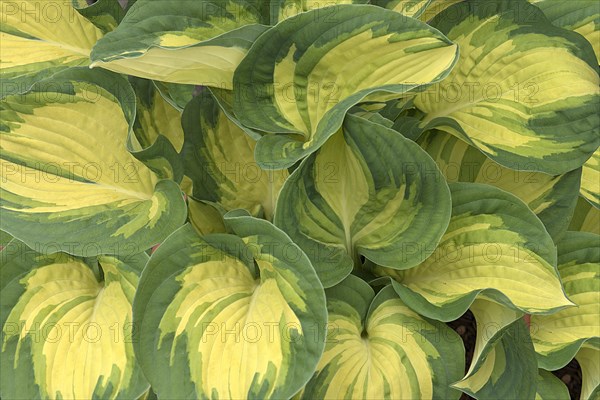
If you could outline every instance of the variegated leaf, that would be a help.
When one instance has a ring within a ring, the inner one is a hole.
[[[420,22],[395,12],[370,5],[349,5],[345,4],[306,12],[285,20],[263,34],[240,64],[234,75],[234,85],[238,91],[234,100],[234,112],[241,122],[248,127],[269,133],[259,140],[256,150],[258,164],[285,169],[317,149],[340,128],[347,110],[371,94],[392,94],[396,97],[413,89],[444,78],[453,66],[456,58],[457,47],[439,32]],[[363,66],[358,71],[353,65]]]
[[[449,226],[434,253],[417,267],[402,271],[379,267],[374,269],[375,274],[394,278],[393,285],[405,303],[423,315],[444,321],[449,321],[457,318],[464,313],[478,296],[482,295],[505,306],[531,314],[548,314],[573,305],[565,295],[556,268],[556,252],[554,243],[541,222],[525,204],[514,195],[489,185],[473,183],[453,183],[449,185],[452,193],[452,215]]]
[[[236,92],[228,90],[215,88],[207,88],[214,97],[215,100],[217,101],[225,115],[241,129],[245,132],[251,137],[255,140],[259,140],[265,133],[248,127],[242,124],[236,116],[233,110],[233,103]]]
[[[132,321],[132,304],[140,274],[148,258],[145,254],[113,256],[102,256],[96,259],[79,259],[63,253],[41,254],[29,249],[21,242],[14,240],[0,254],[0,323],[2,328],[0,362],[0,393],[4,399],[135,399],[148,389],[148,384],[134,355],[132,334],[136,328]]]
[[[575,356],[582,370],[582,379],[581,400],[597,400],[600,396],[600,340],[596,339],[584,343]]]
[[[566,1],[548,0],[528,0],[532,3],[539,7],[554,25],[577,32],[586,38],[592,44],[599,64],[600,64],[600,7],[596,0],[570,0]]]
[[[387,286],[377,294],[360,278],[351,275],[338,285],[326,291],[329,316],[329,332],[325,350],[314,375],[299,397],[306,400],[323,399],[459,399],[460,393],[449,386],[460,377],[464,369],[464,350],[457,334],[442,323],[425,319],[403,304],[391,286]]]
[[[224,224],[222,212],[217,208],[218,206],[209,202],[197,200],[191,197],[188,197],[188,217],[191,224],[198,234],[202,236],[213,233],[225,233],[226,229]]]
[[[567,295],[578,307],[565,309],[550,315],[531,316],[532,337],[538,354],[540,367],[550,370],[559,369],[568,363],[587,340],[600,340],[600,236],[591,233],[577,232],[569,232],[558,244],[558,267]]]
[[[73,6],[78,12],[104,32],[109,32],[115,29],[117,25],[121,22],[127,11],[135,2],[135,0],[127,0],[124,5],[122,0],[95,0],[90,4],[90,0],[71,0]]]
[[[402,14],[410,17],[417,18],[427,9],[432,0],[371,0],[371,4],[374,4],[388,9],[393,10]]]
[[[320,9],[340,4],[362,4],[369,3],[369,0],[270,0],[270,20],[273,25],[283,20],[304,12],[311,10]],[[326,15],[330,18],[335,18],[333,8],[330,8],[317,11],[321,15]]]
[[[0,126],[1,170],[2,183],[0,209],[2,214],[0,228],[33,247],[57,246],[56,250],[76,255],[91,256],[101,254],[117,254],[125,248],[135,248],[140,252],[161,241],[185,221],[186,207],[179,186],[171,180],[161,180],[149,169],[126,150],[126,141],[133,124],[135,112],[135,98],[127,80],[104,70],[92,71],[86,68],[72,69],[57,73],[50,80],[39,82],[27,94],[10,96],[2,100],[0,111],[2,122]]]
[[[437,15],[441,13],[448,8],[453,5],[459,3],[464,0],[431,0],[425,8],[420,14],[419,19],[426,22],[430,21]],[[418,3],[422,2],[422,0],[414,0]],[[456,16],[452,13],[452,17],[456,18]]]
[[[129,138],[127,143],[129,151],[137,158],[144,163],[160,177],[174,180],[179,183],[183,177],[183,163],[179,154],[183,148],[184,136],[181,124],[181,112],[166,101],[150,80],[136,78],[129,78],[135,91],[136,97],[136,118],[133,128],[133,133]]]
[[[431,24],[458,44],[460,51],[459,60],[447,79],[415,97],[415,106],[427,114],[420,125],[425,129],[436,128],[452,134],[475,146],[501,165],[514,169],[522,169],[533,163],[533,170],[558,175],[580,167],[599,145],[600,116],[596,110],[600,97],[598,66],[591,45],[577,33],[552,26],[539,9],[523,0],[497,0],[483,6],[478,0],[469,0],[450,7],[435,17]]]
[[[36,82],[57,72],[75,66],[88,65],[90,52],[93,46],[102,36],[102,32],[73,8],[69,1],[19,0],[21,1],[3,1],[0,5],[0,20],[2,24],[0,31],[1,54],[0,61],[0,97],[25,92]]]
[[[534,400],[536,396],[538,369],[535,354],[529,333],[523,320],[519,319],[508,326],[486,357],[480,368],[472,375],[453,385],[476,399],[507,399]]]
[[[272,221],[275,206],[281,188],[289,173],[285,170],[262,169],[254,160],[256,141],[244,132],[234,121],[230,120],[218,103],[209,92],[204,92],[191,101],[183,112],[182,123],[185,134],[184,159],[186,173],[193,182],[193,195],[196,199],[209,201],[217,203],[227,210],[242,208],[248,210],[253,216],[262,216]]]
[[[470,366],[465,377],[456,385],[462,387],[467,387],[476,392],[480,389],[477,382],[485,383],[487,373],[482,370],[489,371],[489,367],[494,363],[487,358],[494,357],[493,352],[497,344],[516,321],[522,318],[523,313],[500,304],[484,296],[479,296],[469,307],[475,318],[477,326],[477,332],[476,341]],[[512,398],[509,395],[505,398]],[[503,376],[503,380],[508,377]],[[505,371],[501,371],[503,375]]]
[[[288,399],[307,382],[321,357],[325,342],[324,328],[327,320],[324,291],[306,255],[282,232],[266,221],[247,217],[230,216],[227,222],[237,235],[218,234],[199,237],[190,225],[186,225],[168,238],[153,254],[142,275],[134,306],[134,320],[140,327],[136,351],[144,372],[159,398],[264,399]]]
[[[587,200],[580,196],[577,201],[577,204],[571,221],[568,229],[572,231],[578,231],[594,233],[600,235],[600,209],[596,208],[590,204]]]
[[[329,287],[341,281],[356,267],[360,267],[362,257],[382,265],[397,269],[410,268],[422,262],[435,248],[447,226],[451,209],[450,195],[445,181],[434,163],[418,145],[392,130],[354,115],[348,115],[341,130],[329,139],[322,148],[304,160],[286,181],[281,191],[275,215],[275,224],[283,229],[310,257],[324,286]]]
[[[506,168],[487,157],[476,148],[457,138],[444,132],[434,130],[421,137],[418,142],[433,158],[444,175],[449,182],[476,182],[489,184],[509,192],[515,195],[527,204],[530,209],[538,216],[552,237],[556,239],[563,235],[567,228],[576,205],[581,175],[581,169],[574,170],[558,176],[553,176],[533,171],[519,171]],[[522,169],[535,168],[535,162],[528,166],[524,164]]]
[[[169,104],[181,112],[182,112],[187,104],[197,93],[202,86],[170,83],[158,81],[153,81],[154,86]]]
[[[422,135],[423,131],[419,126],[421,120],[423,119],[424,115],[421,111],[414,108],[413,103],[414,98],[410,97],[404,97],[381,103],[376,103],[369,105],[372,110],[369,119],[395,130],[411,140],[416,141]],[[363,109],[366,104],[355,106]]]
[[[581,189],[581,195],[593,205],[596,209],[600,209],[600,146],[589,159],[585,163],[582,168]]]
[[[100,67],[114,71],[144,78],[174,83],[204,85],[232,89],[232,74],[256,38],[266,30],[266,26],[258,25],[262,22],[261,9],[257,6],[261,1],[231,0],[222,1],[210,0],[138,0],[131,8],[123,20],[115,30],[109,33],[95,45],[91,53],[92,67]]]

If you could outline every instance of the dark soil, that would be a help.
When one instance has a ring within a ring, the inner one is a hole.
[[[456,331],[461,337],[465,346],[466,352],[466,358],[465,373],[466,373],[472,360],[476,337],[476,323],[473,314],[469,310],[458,319],[446,324]],[[576,360],[572,360],[570,363],[561,369],[553,372],[553,374],[563,381],[567,385],[572,400],[579,399],[581,388],[581,370],[579,365]],[[469,400],[473,398],[464,393],[459,400]]]
[[[563,381],[567,386],[569,390],[570,396],[572,400],[579,400],[582,386],[582,375],[580,367],[577,361],[574,359],[568,364],[559,370],[553,372],[553,374]]]
[[[465,348],[466,361],[465,366],[465,375],[472,361],[475,344],[477,331],[476,326],[476,321],[471,311],[467,310],[468,311],[458,319],[454,321],[447,323],[447,325],[456,331],[460,336],[463,341]],[[468,400],[473,398],[463,393],[460,400]]]

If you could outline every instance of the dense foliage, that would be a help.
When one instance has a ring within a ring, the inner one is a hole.
[[[6,0],[1,3],[1,134],[0,395],[3,399],[382,399],[458,399],[463,392],[479,399],[569,399],[565,385],[550,373],[577,358],[583,372],[582,399],[600,399],[600,123],[599,108],[600,6],[593,0],[326,0],[97,0]],[[465,366],[465,349],[458,335],[446,325],[470,310],[478,322],[473,361]]]

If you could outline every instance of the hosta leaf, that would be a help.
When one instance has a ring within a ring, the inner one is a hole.
[[[415,97],[415,106],[428,115],[420,125],[426,129],[435,128],[448,132],[470,143],[500,164],[513,169],[521,169],[533,164],[533,170],[557,175],[580,167],[600,144],[600,138],[597,133],[600,123],[597,107],[600,96],[598,66],[591,46],[579,34],[552,26],[539,9],[523,0],[498,0],[483,7],[480,2],[473,0],[451,6],[435,18],[431,24],[457,43],[460,49],[460,56],[456,66],[446,80]]]
[[[119,26],[96,44],[91,54],[92,66],[99,67],[144,78],[175,83],[205,85],[220,87],[231,89],[233,72],[254,41],[267,28],[260,25],[261,19],[260,10],[253,1],[237,0],[218,1],[214,0],[138,0],[131,8]]]
[[[600,396],[600,342],[596,340],[585,343],[580,349],[575,357],[580,365],[582,372],[582,381],[581,400],[597,400]]]
[[[135,330],[132,321],[132,304],[140,273],[148,258],[142,253],[137,255],[105,256],[87,262],[63,253],[41,254],[29,249],[21,242],[14,240],[0,254],[0,322],[2,326],[0,364],[0,391],[5,399],[93,399],[137,398],[149,387],[133,354],[132,334]],[[97,273],[104,277],[99,281]]]
[[[449,226],[434,253],[417,267],[402,271],[379,267],[374,270],[377,275],[394,277],[394,287],[405,302],[422,315],[445,321],[454,320],[464,313],[479,294],[514,309],[529,313],[549,313],[573,305],[565,296],[556,268],[556,252],[553,241],[538,218],[514,195],[489,185],[472,183],[453,183],[449,185],[452,193],[452,215]]]
[[[368,3],[370,0],[328,0],[324,1],[318,0],[270,0],[270,20],[273,25],[285,19],[289,18],[306,11],[313,10],[340,4],[361,4]],[[323,16],[323,18],[331,19],[335,18],[335,8],[328,8],[323,10],[319,10],[318,14]]]
[[[591,205],[587,200],[580,196],[578,199],[574,214],[568,229],[572,231],[580,231],[594,233],[600,235],[600,210]]]
[[[367,284],[351,274],[339,285],[327,291],[330,330],[324,354],[313,377],[304,389],[302,399],[423,399],[459,399],[460,393],[448,386],[460,377],[464,367],[464,350],[458,335],[442,323],[426,320],[405,305],[390,286],[385,287],[376,296]]]
[[[423,118],[424,114],[413,106],[413,102],[414,98],[405,98],[395,99],[382,104],[382,107],[377,111],[377,115],[384,119],[385,125],[395,130],[411,140],[415,141],[422,135],[423,131],[419,126],[420,122]]]
[[[598,148],[591,157],[587,160],[583,166],[583,169],[581,181],[581,195],[593,205],[596,209],[600,209],[600,148]]]
[[[420,137],[423,132],[419,125],[421,118],[415,115],[422,114],[419,110],[408,110],[392,122],[391,128],[399,132],[404,136],[409,139],[415,141]]]
[[[153,81],[153,84],[166,101],[178,110],[182,112],[187,104],[194,96],[201,86],[181,84],[169,83],[167,82]]]
[[[133,246],[140,252],[161,241],[185,221],[186,209],[180,189],[174,181],[160,179],[126,150],[126,142],[135,114],[133,91],[125,79],[105,71],[91,71],[86,68],[60,72],[49,80],[36,84],[28,94],[5,97],[0,106],[1,122],[0,128],[2,156],[1,228],[32,247],[52,245],[54,249],[77,255],[118,254],[124,246]]]
[[[226,229],[224,224],[223,217],[217,206],[208,202],[196,200],[189,196],[188,201],[188,211],[189,221],[198,234],[202,236],[213,233],[225,233]]]
[[[274,209],[280,189],[288,175],[287,170],[261,169],[254,160],[255,141],[226,116],[218,103],[208,91],[190,101],[184,112],[182,122],[185,135],[185,145],[184,159],[186,174],[193,180],[193,195],[196,199],[211,201],[219,204],[227,210],[242,208],[250,211],[253,216],[263,216],[269,220],[273,218]]]
[[[494,347],[516,320],[522,318],[523,314],[522,312],[509,308],[489,299],[484,296],[480,296],[471,304],[470,309],[476,319],[477,329],[476,343],[473,352],[471,364],[466,375],[461,381],[460,385],[465,385],[470,387],[473,382],[478,381],[487,373],[479,371],[482,369],[489,368],[491,362],[487,360],[490,353],[493,352]]]
[[[410,17],[417,18],[426,10],[428,6],[431,2],[431,0],[372,0],[371,3],[388,9],[393,10],[402,14]]]
[[[157,396],[156,395],[152,390],[151,387],[147,392],[142,395],[138,400],[158,400]]]
[[[137,108],[138,126],[134,125],[134,129],[139,131],[136,136],[142,146],[148,146],[156,140],[158,136],[163,135],[178,154],[183,149],[184,136],[181,124],[181,114],[178,110],[162,97],[159,91],[154,86],[152,81],[142,79],[132,78],[130,81],[136,91],[137,99]]]
[[[511,324],[502,335],[500,339],[489,353],[480,369],[473,375],[460,382],[453,385],[476,399],[493,399],[502,400],[507,399],[534,400],[536,396],[536,387],[538,372],[535,354],[527,328],[521,318]]]
[[[2,250],[13,238],[11,235],[5,232],[0,230],[0,250]]]
[[[207,88],[221,107],[226,116],[251,137],[256,140],[260,139],[264,134],[264,132],[258,131],[250,128],[242,124],[239,120],[235,115],[233,110],[234,92],[229,90],[214,88]]]
[[[453,136],[441,131],[430,131],[417,141],[432,157],[449,182],[476,182],[489,184],[512,193],[525,202],[528,206],[541,220],[552,237],[556,239],[565,232],[576,205],[581,175],[581,169],[573,170],[562,175],[554,176],[532,171],[519,171],[506,168],[487,157],[476,148]],[[529,166],[523,165],[524,170]],[[534,167],[532,163],[529,168]]]
[[[446,76],[454,64],[457,48],[449,40],[427,25],[392,11],[369,5],[340,5],[306,12],[283,21],[260,37],[236,70],[233,81],[237,91],[234,101],[235,114],[244,125],[269,133],[259,140],[256,150],[257,163],[284,169],[314,151],[339,129],[347,110],[370,94],[379,93],[400,95],[422,85],[437,81]],[[357,71],[354,65],[362,65]]]
[[[596,0],[571,0],[567,1],[545,0],[528,0],[532,3],[539,7],[554,25],[580,33],[583,36],[592,44],[599,64],[600,64],[600,8]]]
[[[102,37],[102,32],[73,8],[69,1],[51,1],[24,0],[20,1],[2,1],[0,15],[2,23],[0,30],[1,53],[0,62],[0,97],[13,94],[26,92],[35,82],[66,68],[89,64],[89,55],[94,43]]]
[[[391,129],[393,125],[393,122],[382,116],[378,113],[374,112],[356,111],[357,112],[351,111],[352,114],[376,124],[378,124]],[[358,107],[353,109],[358,111]]]
[[[570,299],[575,303],[577,307],[562,310],[554,314],[541,316],[531,316],[532,336],[541,367],[550,370],[561,368],[573,358],[582,344],[591,339],[600,340],[600,250],[598,246],[600,242],[600,236],[595,234],[578,232],[569,232],[558,244],[558,267],[565,290]]]
[[[571,400],[567,386],[558,378],[550,372],[539,368],[537,383],[537,391],[535,400]]]
[[[126,7],[121,6],[122,0],[100,0],[94,1],[91,5],[88,0],[71,0],[73,5],[78,12],[104,32],[109,32],[115,29],[125,15],[127,10],[135,1],[128,1]]]
[[[183,148],[184,136],[181,124],[181,113],[164,99],[151,81],[137,78],[130,78],[131,82],[136,94],[136,118],[133,129],[134,134],[129,137],[128,144],[129,151],[156,173],[160,178],[169,178],[179,182],[183,179],[183,164],[179,154]]]
[[[423,21],[429,21],[433,19],[437,15],[443,12],[444,10],[457,3],[459,3],[464,0],[431,0],[426,7],[420,14],[419,19]],[[423,0],[415,0],[416,3],[421,3]],[[453,14],[452,17],[456,18],[456,15]]]
[[[327,319],[324,291],[306,255],[283,233],[266,221],[247,217],[228,217],[228,224],[238,236],[218,234],[199,237],[190,225],[186,225],[168,238],[152,256],[143,273],[134,305],[134,320],[140,327],[136,353],[147,377],[159,398],[263,399],[274,398],[278,399],[289,398],[307,382],[315,368],[324,348],[324,330]]]
[[[288,179],[282,188],[277,206],[275,221],[310,257],[324,286],[329,287],[341,281],[354,267],[360,265],[361,255],[376,263],[399,269],[410,268],[421,262],[434,250],[448,223],[451,205],[449,189],[434,163],[417,144],[403,137],[399,133],[356,116],[348,115],[341,131],[331,137],[321,149],[304,160]]]
[[[182,191],[186,196],[190,196],[192,195],[193,187],[193,183],[189,177],[185,175],[184,175],[182,180],[179,184],[180,187]]]

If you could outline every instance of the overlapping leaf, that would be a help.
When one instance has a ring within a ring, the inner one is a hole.
[[[126,0],[124,3],[123,0],[96,0],[93,2],[86,0],[72,0],[73,7],[82,15],[104,32],[109,32],[115,29],[117,25],[121,22],[127,11],[135,2],[135,0]]]
[[[203,201],[199,201],[189,197],[188,200],[188,210],[189,222],[196,231],[196,232],[202,236],[213,233],[225,233],[226,229],[221,210],[213,203]]]
[[[144,78],[176,83],[206,85],[231,89],[233,72],[254,41],[267,27],[260,25],[263,19],[259,1],[233,0],[222,1],[204,0],[138,0],[131,8],[119,26],[97,43],[91,54],[92,66],[99,67]]]
[[[262,216],[272,221],[275,206],[281,188],[288,175],[287,170],[262,169],[254,160],[255,140],[245,133],[236,123],[229,119],[219,104],[208,91],[189,102],[184,112],[182,121],[185,134],[185,151],[184,160],[186,172],[193,182],[193,195],[196,199],[210,201],[217,203],[227,210],[240,208],[248,210],[254,216]]]
[[[166,101],[178,110],[182,112],[187,104],[197,93],[201,87],[195,85],[181,84],[169,83],[167,82],[153,81],[153,84]]]
[[[419,1],[411,0],[372,0],[371,3],[388,9],[396,11],[402,14],[410,17],[417,18],[423,13],[431,2],[431,0],[417,0]]]
[[[480,367],[471,375],[453,386],[460,389],[464,392],[477,399],[507,399],[534,400],[536,396],[536,387],[538,372],[535,354],[532,343],[523,320],[519,319],[508,326],[499,339],[490,350]]]
[[[582,168],[581,189],[581,195],[593,205],[596,209],[600,209],[600,148],[598,148],[590,158],[585,163]]]
[[[422,12],[419,17],[420,20],[428,22],[432,20],[435,16],[441,13],[448,8],[454,4],[459,3],[464,0],[430,0],[428,4]],[[420,0],[417,2],[419,3],[422,1]]]
[[[284,169],[314,151],[339,129],[347,110],[370,94],[378,93],[400,95],[422,85],[440,80],[448,74],[456,58],[457,47],[437,31],[424,24],[392,11],[369,5],[339,5],[306,12],[285,20],[263,34],[240,64],[234,75],[234,85],[237,92],[234,103],[234,111],[238,119],[246,126],[270,133],[259,140],[256,150],[256,160],[260,164]]]
[[[329,287],[339,282],[361,263],[361,256],[379,264],[398,269],[410,268],[424,260],[435,248],[447,225],[450,215],[450,195],[445,181],[434,163],[417,144],[403,137],[397,132],[353,115],[348,115],[341,131],[332,136],[321,149],[304,160],[288,179],[282,188],[277,207],[275,221],[310,257],[325,287]]]
[[[506,168],[487,157],[476,148],[453,136],[441,131],[430,131],[418,140],[419,144],[431,155],[446,178],[450,182],[471,182],[486,183],[507,191],[515,195],[525,202],[528,206],[540,219],[553,238],[557,239],[566,231],[577,202],[578,190],[582,173],[580,169],[568,172],[562,175],[553,176],[533,171],[519,171]],[[533,161],[529,166],[523,165],[523,169],[535,168]]]
[[[86,261],[63,253],[41,254],[27,248],[23,243],[13,240],[0,254],[0,323],[2,328],[0,362],[0,391],[5,399],[24,399],[47,398],[78,399],[101,398],[105,399],[136,398],[149,388],[133,352],[132,304],[140,273],[148,259],[144,253],[136,255],[124,254],[118,257],[106,256]]]
[[[558,378],[551,373],[540,368],[537,383],[537,390],[535,400],[570,400],[569,392],[565,384]]]
[[[567,295],[578,307],[565,309],[551,315],[535,316],[531,317],[532,336],[541,367],[551,370],[561,368],[570,361],[585,342],[592,340],[600,340],[600,271],[600,236],[591,233],[579,232],[568,232],[564,239],[558,243],[558,267]]]
[[[528,0],[532,3],[539,7],[554,25],[577,32],[586,38],[592,44],[599,64],[600,64],[600,8],[595,0],[574,0],[566,1],[544,0]]]
[[[449,386],[461,376],[464,366],[464,351],[457,334],[441,323],[424,319],[409,308],[399,299],[391,286],[387,286],[376,295],[367,283],[350,274],[342,283],[326,291],[329,316],[329,332],[326,347],[315,373],[299,397],[303,399],[330,399],[351,398],[374,399],[458,399],[460,393]]]
[[[2,2],[0,13],[1,26],[0,31],[1,52],[0,63],[0,97],[13,94],[26,92],[35,82],[62,70],[75,66],[88,65],[90,52],[93,46],[102,36],[102,32],[73,8],[69,1],[49,1],[24,0]]]
[[[129,138],[127,144],[130,152],[149,167],[161,178],[168,178],[180,183],[183,177],[183,164],[179,154],[183,148],[184,136],[181,124],[181,113],[167,102],[151,82],[143,79],[131,78],[131,82],[136,94],[136,118],[133,128],[133,133]]]
[[[597,133],[600,123],[597,107],[600,96],[598,66],[591,45],[577,33],[552,26],[539,9],[523,0],[498,0],[483,7],[479,1],[471,0],[454,5],[435,17],[431,24],[458,44],[460,51],[459,60],[447,79],[415,97],[415,105],[427,115],[420,125],[425,129],[436,128],[448,132],[470,143],[500,164],[513,169],[522,169],[529,164],[534,164],[534,170],[557,175],[580,167],[598,147],[600,140]]]
[[[335,18],[335,8],[320,9],[339,4],[362,4],[369,3],[369,0],[328,0],[324,1],[320,0],[269,0],[270,10],[270,20],[273,25],[285,19],[289,18],[306,11],[319,9],[318,13],[322,16],[327,19]]]
[[[582,370],[582,379],[581,400],[596,400],[600,395],[600,341],[596,339],[596,340],[586,342],[579,350],[575,357],[577,360]]]
[[[522,340],[523,332],[514,331],[515,321],[523,317],[523,313],[500,304],[481,295],[470,306],[470,310],[476,319],[477,329],[476,341],[469,369],[464,378],[453,386],[465,389],[468,394],[478,393],[476,397],[485,396],[489,389],[482,390],[494,369],[496,350],[503,352],[501,342],[504,336],[519,333]],[[498,364],[493,387],[499,383],[500,387],[492,390],[502,390],[521,389],[520,386],[528,387],[531,383],[526,375],[520,374],[512,375],[512,371],[504,369]],[[531,354],[534,359],[533,363],[537,366],[535,359],[535,354],[529,338],[529,345],[525,352],[531,347]],[[509,393],[505,393],[506,398],[514,397]],[[523,382],[519,379],[523,377],[527,377]],[[513,333],[508,333],[511,329]]]
[[[145,374],[159,398],[262,398],[289,398],[308,381],[323,351],[325,339],[326,309],[323,289],[305,254],[283,233],[266,221],[240,216],[228,218],[227,223],[238,236],[219,234],[199,237],[190,225],[186,225],[168,238],[152,256],[143,273],[134,305],[134,321],[140,326],[136,352]]]
[[[600,7],[590,0],[464,0],[146,0],[19,1],[2,3],[0,37],[2,187],[0,206],[0,285],[1,361],[0,394],[1,398],[254,399],[377,398],[458,398],[460,390],[478,399],[546,399],[566,396],[566,387],[544,369],[556,369],[577,358],[583,373],[582,400],[600,396],[600,236],[585,232],[600,233],[599,82]],[[464,352],[459,337],[442,323],[457,318],[470,308],[477,322],[477,338],[469,371],[463,378]],[[531,313],[533,344],[521,316]],[[381,288],[377,294],[362,278]],[[128,79],[100,68],[131,75]],[[90,342],[90,330],[102,333]],[[134,299],[140,273],[147,263]]]
[[[28,94],[8,97],[2,100],[0,111],[2,117],[0,146],[2,150],[1,228],[31,247],[53,245],[59,250],[78,255],[118,254],[126,246],[134,247],[140,252],[161,241],[185,221],[186,209],[179,187],[172,180],[161,180],[149,169],[127,151],[126,142],[135,114],[135,99],[127,80],[105,71],[90,71],[86,69],[71,69],[59,73],[49,80],[40,82]]]
[[[0,230],[0,250],[6,246],[13,238],[11,235],[5,232]]]
[[[577,201],[577,204],[571,221],[568,229],[572,231],[580,231],[594,233],[600,235],[600,210],[591,205],[587,200],[580,196]]]
[[[556,268],[556,252],[554,243],[541,222],[523,202],[513,195],[489,185],[473,183],[453,183],[449,185],[452,193],[452,215],[449,226],[434,253],[417,267],[401,271],[378,267],[374,271],[377,275],[394,277],[393,285],[405,303],[423,315],[445,321],[453,320],[463,314],[480,294],[510,308],[529,313],[548,314],[573,305],[565,296]]]

